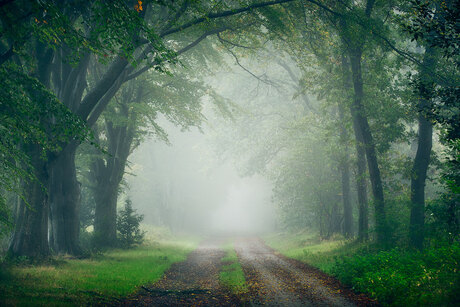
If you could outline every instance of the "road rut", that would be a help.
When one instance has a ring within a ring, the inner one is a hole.
[[[282,256],[267,246],[259,238],[246,238],[235,241],[235,249],[247,280],[249,288],[251,305],[256,306],[260,305],[271,306],[339,306],[343,307],[356,306],[376,306],[377,304],[363,295],[357,295],[344,287],[335,279],[306,264]]]

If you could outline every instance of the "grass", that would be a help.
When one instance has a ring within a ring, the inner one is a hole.
[[[238,295],[239,294],[247,293],[248,289],[245,278],[244,273],[241,266],[239,262],[235,251],[232,242],[225,244],[223,248],[226,252],[226,256],[221,259],[223,265],[219,277],[220,283],[225,287],[229,289],[233,293]]]
[[[30,306],[35,305],[82,305],[90,302],[97,298],[107,301],[120,297],[126,296],[134,292],[142,285],[152,283],[159,279],[163,274],[173,263],[185,260],[187,254],[197,246],[197,240],[177,240],[151,242],[143,246],[128,250],[115,250],[87,259],[75,259],[61,258],[56,260],[54,264],[34,266],[16,265],[8,267],[8,271],[0,276],[0,305]]]
[[[398,247],[388,250],[381,250],[377,246],[366,243],[357,243],[338,237],[332,240],[319,241],[317,234],[305,232],[300,232],[296,234],[278,234],[265,237],[266,243],[286,256],[308,263],[334,276],[344,283],[352,287],[359,292],[366,293],[371,297],[377,299],[383,306],[453,306],[458,305],[458,294],[460,290],[460,274],[458,267],[460,260],[460,247],[459,243],[447,244],[427,247],[422,253],[406,247]]]
[[[339,257],[348,256],[353,254],[365,246],[362,244],[352,243],[340,237],[335,237],[330,240],[320,240],[318,235],[316,233],[303,231],[295,234],[288,234],[284,233],[280,234],[276,234],[264,237],[266,244],[288,257],[307,263],[327,273],[331,273],[335,263],[335,259]]]

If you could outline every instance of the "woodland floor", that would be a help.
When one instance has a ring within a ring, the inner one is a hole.
[[[284,257],[267,246],[259,238],[242,238],[234,240],[234,246],[245,275],[248,285],[249,292],[238,297],[219,284],[219,273],[223,264],[221,260],[226,254],[221,248],[225,240],[221,239],[208,240],[200,244],[196,250],[192,252],[184,262],[174,264],[165,274],[162,279],[152,285],[143,287],[138,293],[115,304],[123,306],[256,306],[260,305],[273,306],[377,306],[377,303],[362,295],[358,295],[343,286],[335,279],[310,266],[298,261]]]

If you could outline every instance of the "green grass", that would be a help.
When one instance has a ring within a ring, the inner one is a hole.
[[[266,243],[286,256],[308,263],[336,277],[345,284],[351,286],[358,292],[366,293],[371,297],[377,299],[383,306],[453,306],[458,304],[458,294],[460,290],[460,273],[458,269],[460,261],[460,245],[456,243],[428,247],[422,252],[415,251],[408,248],[394,248],[390,250],[382,250],[374,245],[343,240],[338,237],[334,240],[320,241],[317,234],[305,232],[294,234],[278,234],[265,237]]]
[[[153,243],[130,250],[114,250],[93,258],[80,260],[76,259],[58,259],[57,264],[49,265],[30,266],[18,265],[9,267],[7,272],[0,276],[0,305],[11,304],[22,306],[39,305],[79,305],[87,303],[98,297],[110,301],[114,298],[126,296],[134,292],[142,285],[152,283],[159,279],[163,274],[173,263],[185,260],[187,254],[197,246],[197,239],[190,241],[165,241]]]
[[[357,250],[362,249],[365,245],[350,242],[340,237],[336,237],[329,240],[320,240],[318,235],[313,232],[304,232],[306,231],[293,234],[276,234],[264,237],[265,243],[287,257],[308,263],[327,273],[331,273],[334,265],[336,258],[354,254]]]
[[[245,278],[244,273],[238,259],[232,243],[231,242],[226,244],[223,247],[226,252],[226,256],[221,259],[223,265],[219,277],[220,283],[225,287],[229,289],[233,293],[238,295],[239,294],[247,293],[248,289]]]

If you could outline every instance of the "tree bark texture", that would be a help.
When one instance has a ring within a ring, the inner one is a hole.
[[[50,166],[50,184],[49,188],[51,213],[52,234],[53,242],[50,243],[55,253],[79,254],[81,251],[79,244],[79,216],[80,194],[80,185],[76,178],[75,157],[76,151],[78,144],[74,141],[65,148],[56,158]]]
[[[343,104],[349,105],[352,116],[352,122],[356,146],[356,183],[358,203],[358,239],[362,241],[368,239],[368,202],[367,195],[366,172],[366,161],[363,138],[355,116],[353,116],[354,108],[347,100]],[[347,58],[344,54],[342,57],[342,65],[343,81],[345,92],[352,91],[353,89],[352,82],[352,78],[350,74],[350,66]],[[344,107],[341,105],[342,111],[340,112],[344,113]]]
[[[429,97],[424,97],[424,91],[421,90],[419,99],[417,105],[418,113],[418,142],[416,155],[413,161],[411,183],[411,201],[410,224],[409,230],[410,232],[410,242],[412,246],[418,249],[423,249],[424,236],[425,186],[430,159],[432,144],[432,134],[433,126],[430,120],[426,118],[426,109],[430,107],[431,102]],[[424,64],[421,68],[420,74],[421,86],[425,85],[430,86],[430,73],[434,67],[435,63],[435,56],[432,48],[427,48],[424,57]]]
[[[47,190],[49,182],[48,169],[47,162],[43,160],[41,149],[39,145],[35,144],[24,145],[26,154],[30,158],[36,180],[28,182],[23,182],[22,192],[24,199],[19,200],[15,224],[15,228],[9,250],[10,254],[17,256],[27,256],[37,258],[47,257],[50,253],[48,238],[49,207]],[[37,69],[34,73],[35,77],[47,88],[50,84],[51,68],[54,52],[43,43],[35,41],[35,53],[37,60]]]
[[[343,210],[344,218],[343,233],[345,237],[349,237],[353,236],[353,228],[352,209],[350,195],[350,171],[349,152],[347,143],[348,141],[348,132],[344,123],[345,117],[343,104],[339,103],[339,107],[340,133],[340,138],[341,144],[343,148],[343,155],[342,155],[339,168],[341,173],[342,193]]]
[[[351,65],[354,91],[354,97],[352,107],[352,114],[353,120],[361,133],[365,150],[372,189],[375,211],[376,238],[379,243],[385,243],[388,238],[388,229],[386,220],[385,207],[383,188],[380,171],[378,163],[374,140],[372,135],[363,103],[364,94],[363,89],[363,84],[361,64],[362,52],[361,48],[355,48],[348,51]]]
[[[136,114],[130,111],[130,102],[138,103],[141,99],[142,95],[142,85],[137,92],[137,97],[133,97],[133,85],[127,90],[123,90],[121,98],[122,102],[118,107],[117,113],[124,118],[130,119],[126,123],[116,125],[109,119],[105,119],[105,127],[108,144],[108,152],[109,156],[104,159],[103,157],[96,158],[92,165],[93,180],[95,185],[95,203],[96,201],[94,228],[95,232],[95,238],[100,246],[114,246],[116,242],[116,233],[117,207],[118,191],[125,172],[126,163],[130,153],[132,152],[136,126]]]
[[[46,163],[40,157],[40,149],[38,145],[28,145],[26,151],[32,159],[31,163],[34,168],[34,172],[37,180],[23,183],[23,192],[24,199],[20,199],[18,206],[14,234],[9,249],[9,253],[14,256],[26,256],[36,258],[42,258],[48,256],[50,252],[48,241],[48,217],[49,213],[48,198],[45,187],[43,183],[47,184],[48,172],[46,168]]]
[[[366,174],[366,160],[365,151],[363,147],[363,142],[360,133],[355,131],[355,135],[359,141],[356,142],[357,159],[356,163],[357,167],[356,181],[358,201],[358,210],[359,214],[358,221],[358,240],[363,241],[368,240],[369,236],[368,209],[367,185]]]

